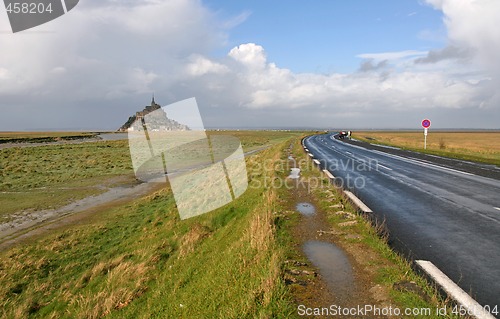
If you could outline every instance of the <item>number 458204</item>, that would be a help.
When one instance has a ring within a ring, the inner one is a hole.
[[[43,3],[20,3],[14,2],[16,3],[9,3],[6,8],[7,13],[15,13],[15,14],[19,13],[32,14],[51,13],[53,12],[52,5],[51,3],[50,3],[46,5]]]

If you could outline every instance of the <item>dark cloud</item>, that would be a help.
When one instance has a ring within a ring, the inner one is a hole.
[[[413,62],[416,64],[430,64],[437,63],[441,61],[450,60],[459,60],[464,61],[472,59],[472,52],[469,50],[450,45],[442,49],[429,51],[428,55],[422,58],[418,58]]]
[[[369,59],[362,62],[358,70],[360,72],[370,72],[380,70],[386,68],[388,65],[388,60],[383,60],[377,63],[372,59]]]

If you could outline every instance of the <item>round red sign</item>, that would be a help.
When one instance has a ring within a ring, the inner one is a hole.
[[[425,128],[429,128],[431,125],[431,121],[427,119],[424,119],[422,122],[422,127]]]

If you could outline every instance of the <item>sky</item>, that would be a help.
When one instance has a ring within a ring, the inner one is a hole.
[[[500,2],[496,0],[393,0],[313,1],[151,0],[81,0],[77,6],[62,17],[32,29],[12,34],[4,6],[0,10],[0,131],[17,130],[116,130],[131,115],[150,103],[153,91],[158,104],[167,105],[195,96],[206,128],[249,128],[418,129],[423,118],[431,119],[433,128],[469,128],[500,129],[500,29],[496,26],[500,18]]]

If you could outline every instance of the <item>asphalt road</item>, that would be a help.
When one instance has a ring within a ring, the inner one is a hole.
[[[373,210],[378,220],[385,220],[390,234],[390,243],[398,251],[413,259],[421,259],[431,261],[456,283],[473,297],[481,304],[500,307],[500,181],[497,167],[487,166],[454,160],[455,162],[446,164],[442,158],[432,157],[423,159],[416,153],[401,154],[397,149],[374,147],[366,143],[350,143],[334,139],[332,133],[305,138],[304,144],[325,169],[330,170],[344,186],[352,191]],[[454,169],[461,168],[461,164],[467,164],[467,170]]]

